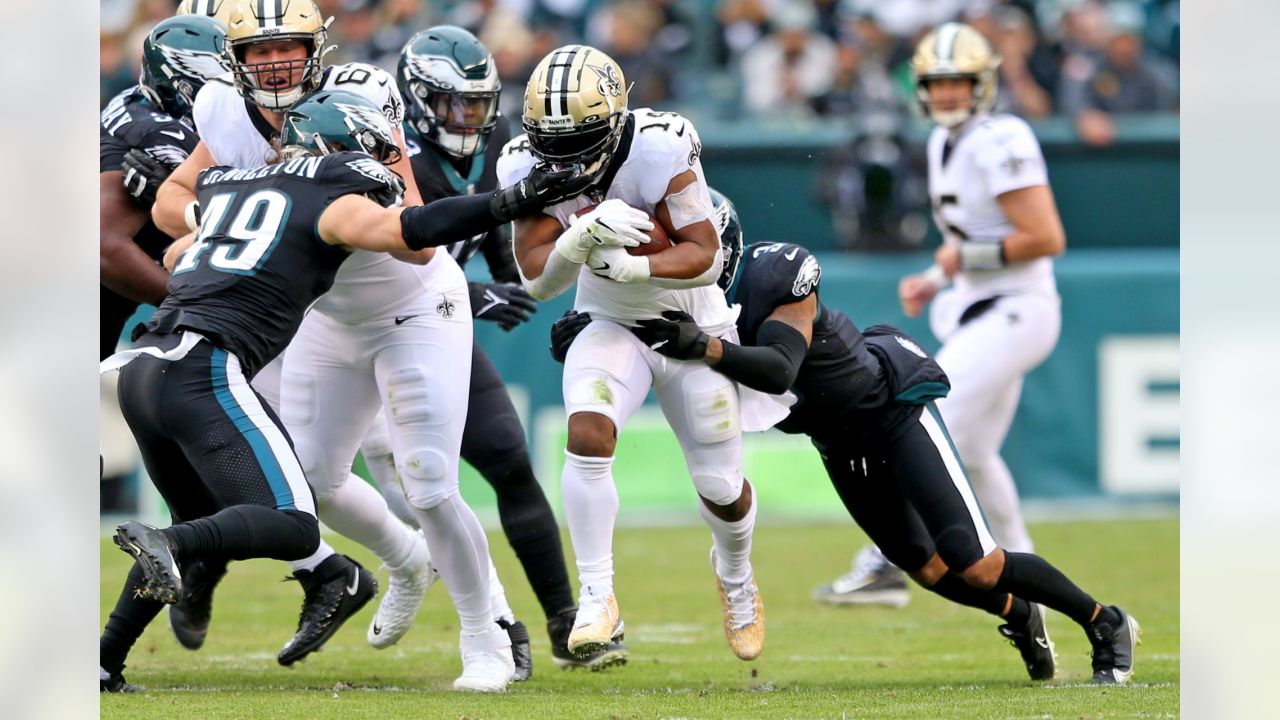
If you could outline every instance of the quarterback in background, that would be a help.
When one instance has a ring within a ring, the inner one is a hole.
[[[1031,552],[1034,548],[1021,515],[1016,484],[999,452],[1018,406],[1024,377],[1047,359],[1058,341],[1062,318],[1051,259],[1065,249],[1065,235],[1049,184],[1042,151],[1028,124],[1015,116],[989,113],[995,101],[999,61],[982,35],[965,24],[947,23],[930,32],[919,44],[911,62],[921,109],[937,124],[928,139],[929,190],[935,221],[944,239],[931,268],[900,280],[899,297],[905,314],[915,318],[931,301],[929,325],[942,344],[936,359],[952,382],[951,394],[937,402],[997,543],[1011,552]],[[901,571],[889,564],[877,548],[868,548],[855,560],[853,572],[816,591],[818,600],[840,604],[879,602],[901,606],[907,602],[907,585]]]
[[[592,46],[570,45],[554,50],[537,65],[525,89],[524,136],[515,138],[505,147],[497,165],[500,184],[512,183],[533,172],[571,168],[591,183],[580,196],[547,207],[544,215],[515,222],[514,252],[526,289],[537,299],[553,298],[577,282],[576,309],[590,312],[594,320],[568,349],[562,385],[569,436],[562,482],[565,513],[580,575],[579,610],[567,643],[570,652],[592,653],[622,638],[624,627],[613,588],[612,536],[619,503],[612,470],[618,434],[653,387],[665,416],[678,439],[700,500],[699,510],[713,534],[712,565],[719,585],[727,640],[739,659],[757,658],[764,644],[764,611],[749,562],[756,504],[741,469],[741,428],[738,387],[722,375],[701,364],[668,360],[644,345],[627,329],[638,321],[660,317],[663,311],[684,311],[694,318],[703,331],[716,337],[734,333],[734,315],[716,284],[723,261],[700,157],[701,145],[693,125],[678,114],[627,108],[627,86],[618,64]],[[677,244],[648,256],[634,256],[625,249],[648,242],[652,225],[646,213],[658,219]]]

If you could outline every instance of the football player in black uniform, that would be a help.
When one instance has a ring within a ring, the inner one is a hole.
[[[492,55],[471,33],[457,26],[430,27],[414,36],[402,50],[396,76],[406,107],[406,140],[418,189],[424,201],[489,191],[497,187],[496,166],[499,153],[511,137],[506,119],[497,113],[500,84]],[[495,488],[501,524],[547,617],[554,662],[561,667],[588,667],[594,670],[625,662],[628,650],[621,640],[583,658],[568,652],[567,643],[577,610],[565,564],[559,529],[549,504],[532,468],[524,430],[496,367],[477,344],[473,348],[469,407],[460,454]],[[478,253],[484,254],[493,283],[470,282],[472,311],[475,319],[496,322],[506,331],[527,320],[537,305],[523,288],[512,255],[509,224],[450,245],[449,251],[461,266]],[[389,454],[373,458],[366,443],[365,456],[393,510],[408,523],[414,524],[394,475],[394,463]]]
[[[114,97],[101,114],[100,149],[100,359],[113,354],[125,322],[141,304],[159,305],[164,296],[169,275],[157,262],[172,239],[156,227],[149,216],[156,185],[147,183],[137,168],[145,164],[160,169],[175,167],[187,157],[199,140],[189,117],[195,94],[206,81],[228,71],[221,52],[227,31],[215,18],[188,14],[159,22],[144,40],[140,83]]]
[[[999,631],[1019,649],[1032,680],[1051,679],[1055,673],[1055,654],[1044,625],[1043,605],[1061,611],[1083,627],[1093,647],[1093,680],[1100,683],[1124,683],[1130,678],[1140,631],[1137,622],[1120,608],[1101,605],[1038,555],[1002,551],[991,537],[945,427],[932,401],[950,390],[945,373],[911,338],[893,326],[877,325],[860,332],[846,315],[819,302],[820,265],[804,247],[789,243],[757,243],[743,251],[740,224],[729,200],[713,191],[727,263],[720,282],[730,300],[742,306],[737,322],[741,345],[703,334],[691,318],[672,312],[665,319],[640,321],[634,333],[661,354],[680,360],[701,360],[740,383],[775,396],[790,391],[799,399],[777,429],[809,436],[821,455],[830,478],[849,513],[894,564],[907,570],[919,584],[953,601],[1003,617]],[[562,356],[576,331],[586,324],[581,315],[566,314],[553,329],[553,355]]]
[[[100,641],[101,690],[128,690],[121,672],[129,649],[165,603],[175,604],[183,593],[178,561],[197,557],[220,561],[267,557],[290,561],[313,553],[320,542],[314,499],[282,423],[248,384],[255,373],[286,347],[311,303],[327,290],[352,247],[374,251],[419,250],[452,242],[540,209],[556,196],[553,186],[563,176],[537,176],[500,191],[402,209],[403,181],[383,165],[399,154],[390,127],[381,111],[362,97],[344,92],[319,92],[289,111],[277,163],[257,169],[212,168],[201,174],[197,192],[205,210],[199,231],[176,242],[164,255],[172,272],[165,298],[134,347],[104,361],[102,371],[120,368],[119,396],[123,413],[140,447],[147,471],[178,522],[162,531],[132,520],[117,527],[115,542],[136,560]],[[376,591],[370,576],[353,573],[348,595],[369,597]]]

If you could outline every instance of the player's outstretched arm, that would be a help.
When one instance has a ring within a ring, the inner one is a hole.
[[[757,333],[757,343],[753,346],[743,346],[727,342],[702,332],[692,317],[680,311],[665,311],[662,319],[639,321],[633,332],[640,340],[662,355],[681,360],[702,360],[726,376],[751,388],[770,394],[782,394],[793,385],[812,339],[812,326],[817,317],[817,294],[811,294],[799,301],[778,306],[762,324]]]
[[[156,305],[165,297],[168,275],[132,239],[147,221],[147,213],[128,197],[121,183],[122,171],[114,170],[100,173],[100,275],[102,284],[114,292],[135,302]]]
[[[156,226],[171,237],[177,238],[196,228],[198,224],[198,212],[196,202],[196,184],[200,172],[214,164],[213,157],[202,140],[184,162],[177,167],[159,189],[151,213]]]
[[[443,198],[425,206],[386,208],[362,195],[350,194],[334,200],[321,214],[317,227],[321,240],[330,244],[378,252],[416,250],[443,245],[468,238],[485,231],[501,222],[490,210],[490,194]]]

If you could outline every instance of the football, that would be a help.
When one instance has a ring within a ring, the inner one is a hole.
[[[627,253],[634,256],[643,256],[652,255],[671,247],[673,243],[668,232],[662,223],[656,216],[649,214],[649,218],[655,228],[647,233],[651,239],[649,243],[626,248]],[[593,204],[574,212],[575,217],[579,217],[593,210],[597,205]]]

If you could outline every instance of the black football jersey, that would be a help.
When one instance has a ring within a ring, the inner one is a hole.
[[[495,170],[499,154],[511,136],[506,119],[499,115],[496,126],[488,139],[483,153],[473,156],[465,163],[456,163],[455,159],[425,140],[410,126],[405,125],[405,137],[415,180],[424,204],[442,198],[487,192],[499,188]],[[503,225],[491,231],[446,246],[447,250],[462,267],[478,252],[483,253],[493,278],[500,282],[520,282],[512,254],[509,225]]]
[[[344,152],[322,157],[302,157],[255,169],[209,168],[200,174],[196,189],[203,219],[195,241],[176,263],[168,287],[168,296],[146,326],[160,332],[193,329],[239,357],[248,378],[287,347],[311,304],[332,286],[337,270],[350,252],[322,241],[315,230],[321,213],[340,196],[353,193],[369,195],[385,205],[391,205],[398,178],[380,163],[365,153]]]
[[[198,143],[199,138],[189,119],[172,117],[150,103],[135,85],[116,95],[100,113],[100,172],[121,171],[123,156],[133,149],[141,149],[155,159],[173,166],[182,163]],[[149,218],[133,239],[151,258],[159,260],[172,238],[159,230]]]
[[[816,434],[847,417],[851,411],[883,405],[889,392],[881,375],[879,362],[868,351],[862,334],[844,313],[827,307],[818,300],[818,317],[814,323],[811,342],[792,389],[799,399],[789,416],[776,426],[785,432]],[[737,325],[743,345],[754,345],[761,326],[778,307],[799,301],[818,292],[821,270],[816,258],[801,246],[788,243],[756,243],[745,250],[739,279],[731,300],[742,305]]]

